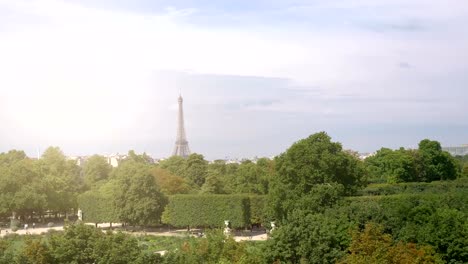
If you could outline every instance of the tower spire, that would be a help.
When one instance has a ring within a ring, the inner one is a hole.
[[[184,124],[183,105],[183,99],[181,95],[182,94],[179,94],[178,101],[178,123],[176,140],[173,155],[174,156],[188,157],[190,155],[190,151],[186,137]]]

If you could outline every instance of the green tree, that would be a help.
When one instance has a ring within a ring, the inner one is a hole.
[[[46,264],[53,263],[53,259],[50,252],[49,248],[46,243],[39,239],[28,238],[24,242],[23,246],[17,257],[17,263],[26,264]]]
[[[87,159],[84,165],[83,170],[84,182],[87,188],[89,189],[100,183],[102,183],[108,179],[110,174],[112,170],[112,166],[108,163],[106,158],[102,156],[98,155],[93,155]]]
[[[183,175],[187,180],[195,186],[200,187],[202,186],[205,181],[207,175],[208,163],[201,154],[193,153],[188,157],[186,161],[184,170]]]
[[[335,212],[331,213],[312,214],[306,211],[296,210],[289,214],[287,223],[280,226],[271,233],[271,239],[268,240],[265,248],[265,252],[267,256],[267,263],[334,263],[344,255],[344,251],[350,242],[349,229],[353,226],[345,214]]]
[[[235,191],[237,193],[266,194],[268,193],[269,180],[271,171],[270,170],[270,161],[264,158],[258,160],[256,164],[250,161],[245,161],[240,164],[238,168],[234,179]]]
[[[354,231],[352,241],[349,248],[350,253],[338,263],[345,264],[356,264],[360,263],[364,264],[371,263],[407,264],[420,263],[442,263],[440,259],[434,254],[434,250],[430,247],[426,246],[418,247],[412,243],[407,244],[402,242],[394,243],[391,235],[383,233],[383,227],[375,224],[369,223],[362,232]]]
[[[159,166],[159,167],[168,171],[177,176],[183,177],[184,173],[184,170],[186,166],[186,161],[187,160],[182,157],[178,156],[171,156],[170,158],[160,161]]]
[[[201,189],[201,193],[208,194],[221,194],[225,193],[224,188],[223,182],[221,178],[222,176],[217,173],[217,171],[209,170],[208,171],[207,176],[203,185]]]
[[[467,178],[468,178],[468,163],[465,163],[462,170],[462,177]]]
[[[165,195],[184,194],[190,193],[191,189],[189,185],[185,179],[179,176],[173,174],[167,170],[159,167],[155,167],[150,171],[155,178],[157,184]]]
[[[77,203],[76,198],[78,193],[82,191],[84,185],[81,177],[80,176],[80,169],[73,160],[67,160],[65,156],[58,147],[49,147],[43,154],[41,158],[38,162],[38,169],[43,178],[45,189],[45,193],[47,197],[48,209],[49,209],[59,212],[66,212],[71,208],[77,208]]]
[[[428,139],[423,139],[419,144],[419,152],[421,156],[421,161],[424,169],[422,173],[422,178],[426,181],[444,180],[453,179],[457,178],[458,174],[457,164],[455,159],[447,152],[443,151],[442,150],[440,143],[436,141],[432,141]]]
[[[46,207],[46,197],[44,193],[44,185],[40,174],[38,173],[34,162],[25,156],[24,152],[10,151],[10,152],[0,154],[0,213],[9,214],[14,212],[23,216],[31,216],[33,212],[42,212]]]
[[[136,154],[136,153],[134,150],[130,150],[128,153],[127,157],[123,162],[127,161],[131,161],[144,164],[149,164],[153,163],[153,159],[150,156],[145,153],[138,155],[140,154]]]
[[[297,208],[313,211],[317,211],[322,207],[330,206],[337,199],[342,195],[354,193],[358,188],[364,184],[365,171],[361,161],[343,150],[340,143],[331,142],[330,137],[324,132],[320,132],[297,142],[290,147],[287,151],[276,158],[276,173],[271,181],[269,196],[274,218],[280,221],[284,220],[290,212]],[[310,204],[311,201],[315,201],[319,204]]]
[[[147,165],[131,161],[123,163],[116,169],[115,177],[116,181],[115,206],[118,210],[119,219],[127,223],[135,225],[147,225],[159,221],[163,210],[167,202],[167,200],[157,185],[154,177],[151,173],[150,169]]]
[[[382,148],[374,155],[366,159],[365,163],[369,172],[369,179],[374,182],[387,182],[391,183],[406,182],[419,181],[420,172],[417,165],[418,153],[412,150],[405,150],[403,147],[396,151],[386,148]]]

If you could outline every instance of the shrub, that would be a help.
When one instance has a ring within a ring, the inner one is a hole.
[[[248,196],[238,195],[176,195],[169,197],[169,203],[166,207],[163,217],[163,222],[179,227],[191,226],[198,227],[224,227],[224,220],[229,220],[233,228],[247,227],[250,223],[250,205]]]
[[[250,202],[250,222],[253,224],[261,224],[266,222],[266,213],[267,215],[266,209],[267,201],[267,197],[262,195],[251,195],[253,196],[249,196]]]
[[[84,193],[78,196],[78,201],[79,207],[83,213],[83,221],[86,222],[97,223],[118,222],[118,218],[114,208],[112,196],[93,190]]]

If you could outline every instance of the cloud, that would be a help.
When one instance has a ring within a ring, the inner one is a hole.
[[[49,0],[23,1],[0,1],[0,120],[2,127],[0,149],[23,147],[31,149],[49,144],[65,146],[70,152],[122,152],[134,147],[163,157],[171,150],[175,131],[176,99],[180,89],[185,97],[187,132],[194,149],[213,157],[276,154],[293,141],[314,131],[331,130],[345,143],[352,142],[357,149],[374,127],[394,125],[401,129],[410,124],[452,128],[468,119],[465,99],[467,95],[468,41],[465,28],[467,5],[462,2],[451,1],[449,7],[425,1],[314,1],[255,1],[230,3],[236,7],[225,9],[223,3],[183,1],[116,3]],[[380,147],[383,136],[366,145]],[[362,135],[346,136],[359,129]],[[430,136],[421,128],[418,135]],[[369,25],[380,30],[369,30]]]

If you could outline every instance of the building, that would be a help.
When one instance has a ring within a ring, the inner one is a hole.
[[[453,156],[461,156],[468,155],[468,144],[466,144],[459,146],[448,147],[444,147],[441,149],[448,152]]]

